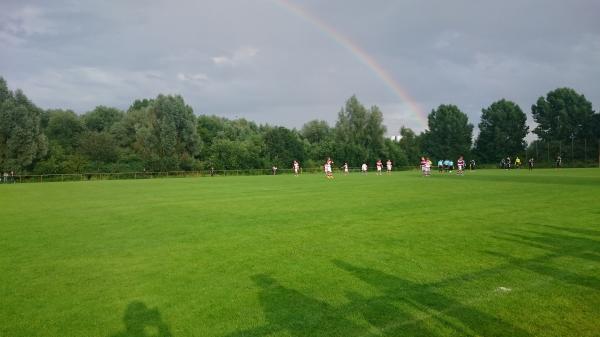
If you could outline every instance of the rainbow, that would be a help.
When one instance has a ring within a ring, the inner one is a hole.
[[[382,65],[355,42],[348,37],[337,30],[314,14],[288,0],[273,0],[273,2],[281,7],[315,26],[340,45],[349,51],[362,63],[372,70],[391,90],[400,100],[406,103],[414,114],[421,126],[427,128],[427,113],[423,110],[415,99],[410,96],[407,90],[402,87]]]

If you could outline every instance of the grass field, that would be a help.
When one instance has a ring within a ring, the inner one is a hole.
[[[132,336],[578,336],[600,336],[600,169],[566,170],[511,171],[493,170],[469,172],[464,176],[438,175],[423,179],[417,172],[399,172],[389,176],[338,175],[332,182],[320,175],[196,178],[0,185],[0,337]]]

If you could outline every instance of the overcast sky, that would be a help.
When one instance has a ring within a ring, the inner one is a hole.
[[[366,106],[377,105],[382,109],[389,135],[397,134],[402,124],[421,132],[424,128],[414,108],[384,81],[369,64],[340,41],[340,37],[360,48],[427,113],[441,104],[457,104],[477,125],[482,108],[501,98],[513,100],[529,115],[531,106],[537,98],[558,87],[568,86],[585,95],[597,111],[600,101],[600,0],[565,0],[441,1],[288,0],[309,14],[299,15],[281,0],[99,1],[56,0],[50,1],[0,0],[0,73],[13,89],[20,88],[41,108],[68,108],[82,114],[100,104],[125,109],[137,98],[150,98],[160,94],[181,94],[197,114],[214,114],[230,118],[241,117],[258,122],[297,127],[312,119],[322,119],[334,123],[341,106],[354,93]]]

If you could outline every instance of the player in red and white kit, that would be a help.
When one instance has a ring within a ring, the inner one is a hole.
[[[377,175],[382,175],[382,170],[383,164],[381,160],[379,158],[376,163]]]
[[[332,172],[332,167],[333,161],[329,158],[328,158],[324,166],[325,170],[326,177],[329,179],[333,179],[334,178]]]
[[[465,162],[463,156],[460,156],[458,160],[457,161],[457,169],[458,167],[457,174],[459,175],[463,175],[464,173]]]
[[[432,161],[431,162],[430,158],[426,157],[426,161],[425,168],[426,176],[430,176],[431,175],[431,171]]]
[[[296,176],[300,175],[299,174],[300,167],[298,161],[294,160],[293,163],[293,167],[294,175]]]
[[[386,163],[387,173],[387,174],[391,174],[392,168],[392,164],[391,160],[388,159]]]
[[[426,167],[427,161],[425,157],[421,157],[420,164],[423,176],[427,176]]]

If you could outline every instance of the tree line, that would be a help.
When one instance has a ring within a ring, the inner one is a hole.
[[[531,109],[533,119],[539,125],[532,131],[539,139],[527,145],[525,138],[529,131],[526,115],[516,103],[503,99],[482,110],[478,136],[473,140],[473,126],[464,112],[454,105],[441,105],[429,113],[427,130],[418,134],[409,128],[401,127],[399,142],[387,138],[381,110],[376,106],[366,107],[353,95],[340,110],[333,126],[322,120],[311,120],[298,129],[257,123],[243,119],[230,119],[209,115],[196,115],[181,96],[159,95],[155,98],[135,100],[126,111],[102,105],[80,115],[70,110],[56,109],[43,110],[32,103],[21,90],[11,91],[4,79],[0,76],[0,170],[39,174],[95,172],[157,171],[219,169],[245,169],[290,166],[293,160],[299,160],[306,167],[320,166],[325,158],[331,157],[338,163],[348,162],[350,166],[390,159],[398,166],[416,165],[422,155],[437,159],[454,159],[461,155],[486,163],[497,163],[502,157],[518,155],[523,157],[537,155],[536,159],[544,160],[544,151],[553,156],[571,149],[573,160],[594,159],[600,145],[600,115],[593,111],[591,103],[582,95],[569,88],[559,88],[538,99]]]

